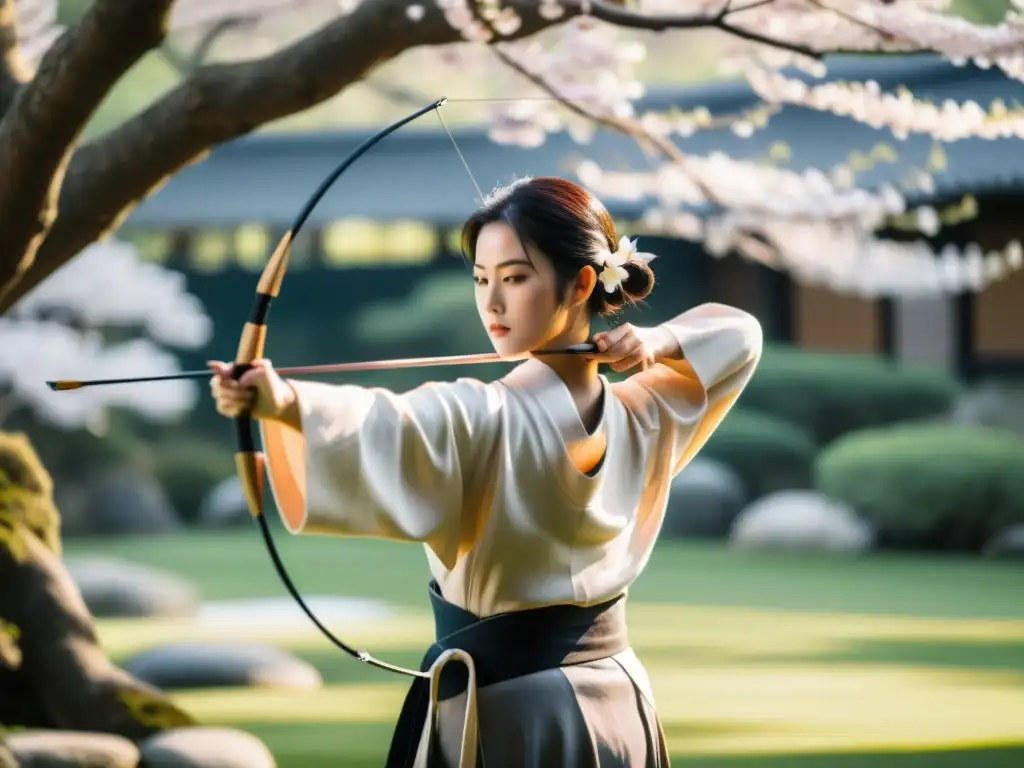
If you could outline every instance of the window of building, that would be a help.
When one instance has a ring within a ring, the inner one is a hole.
[[[424,222],[405,220],[390,222],[379,222],[368,219],[349,218],[333,222],[323,229],[322,244],[324,263],[333,267],[408,265],[427,263],[434,258],[438,247],[438,236],[433,226]]]
[[[173,252],[174,240],[174,233],[168,230],[125,228],[118,233],[118,238],[129,243],[135,247],[141,259],[148,262],[165,263],[170,259]]]
[[[228,267],[232,258],[233,246],[232,230],[213,228],[204,228],[193,231],[191,245],[187,261],[188,267],[198,272],[210,273],[222,271]]]
[[[245,269],[254,271],[262,268],[267,262],[274,246],[269,229],[265,224],[253,222],[239,226],[234,232],[233,241],[234,257],[238,265]]]

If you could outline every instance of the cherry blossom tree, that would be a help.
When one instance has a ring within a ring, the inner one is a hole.
[[[924,238],[910,243],[881,240],[875,235],[894,215],[920,223],[923,235],[933,231],[940,217],[928,207],[910,211],[901,189],[859,189],[842,168],[801,173],[719,155],[704,157],[686,154],[672,138],[703,127],[697,115],[638,114],[633,104],[643,91],[635,69],[653,35],[686,37],[696,30],[712,30],[730,42],[727,61],[769,105],[796,104],[888,128],[895,134],[926,133],[946,142],[971,137],[1019,137],[1024,127],[1020,110],[999,104],[927,104],[906,93],[883,93],[869,83],[809,85],[784,73],[794,66],[820,74],[824,55],[835,52],[887,54],[931,50],[957,63],[970,61],[999,68],[1009,78],[1024,78],[1024,21],[1016,4],[998,25],[979,26],[953,14],[944,0],[311,0],[92,0],[81,19],[67,29],[53,29],[53,0],[0,0],[0,311],[6,311],[55,270],[117,227],[130,211],[172,175],[219,144],[321,103],[372,74],[382,64],[416,48],[436,52],[439,59],[465,72],[468,61],[494,86],[527,98],[490,104],[493,139],[536,144],[552,131],[567,130],[583,144],[596,127],[627,133],[646,148],[650,163],[632,172],[606,169],[588,159],[576,170],[582,182],[606,198],[653,200],[644,222],[648,228],[702,241],[713,254],[730,249],[806,280],[822,282],[844,290],[893,294],[976,289],[1022,264],[1020,243],[1008,243],[1004,252],[954,251],[935,259]],[[111,89],[142,56],[163,46],[190,51],[180,84],[107,134],[83,143],[81,130]],[[242,29],[248,37],[233,57],[209,56],[218,41]],[[759,127],[747,117],[733,127],[741,136]]]

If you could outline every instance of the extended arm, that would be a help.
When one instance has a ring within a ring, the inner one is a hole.
[[[494,391],[480,382],[466,379],[451,383],[429,383],[401,395],[382,389],[295,381],[288,383],[294,396],[279,418],[260,421],[273,497],[290,532],[369,537],[425,543],[444,561],[451,561],[464,538],[463,529],[472,529],[463,515],[471,506],[467,501],[499,438],[500,406]]]

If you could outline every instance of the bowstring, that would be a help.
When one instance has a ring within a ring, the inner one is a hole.
[[[454,136],[447,125],[442,115],[439,106],[434,110],[441,124],[452,143],[454,148],[460,159],[464,168],[469,176],[477,193],[481,205],[484,200],[484,196],[480,187],[471,169]]]
[[[448,98],[446,103],[463,103],[486,102],[507,102],[540,101],[558,101],[558,97],[548,96],[525,96],[521,97],[477,97],[455,98]]]

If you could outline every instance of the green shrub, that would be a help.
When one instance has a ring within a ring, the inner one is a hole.
[[[740,475],[753,498],[779,490],[811,487],[816,448],[813,438],[802,429],[778,418],[737,406],[724,420],[700,452],[700,456],[717,460],[731,467]]]
[[[947,413],[962,390],[958,381],[941,373],[904,368],[884,359],[871,356],[820,353],[784,347],[767,348],[757,371],[741,397],[742,406],[769,413],[806,429],[823,446],[843,434],[863,428],[928,418]]]
[[[174,507],[183,522],[190,523],[196,521],[202,500],[218,483],[236,473],[233,456],[223,443],[215,443],[192,439],[169,441],[157,447],[152,458],[152,471],[167,493]]]
[[[822,451],[815,466],[815,483],[824,494],[848,502],[877,529],[880,546],[978,551],[991,536],[1013,522],[1024,522],[1024,438],[998,428],[931,424],[891,426],[850,434]]]

